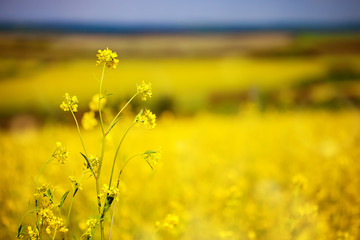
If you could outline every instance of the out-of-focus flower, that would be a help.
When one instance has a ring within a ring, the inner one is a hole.
[[[99,110],[99,94],[95,94],[92,98],[89,104],[90,109],[95,112]],[[100,101],[101,107],[100,105],[101,109],[103,109],[107,101],[107,99],[103,96],[101,96]]]
[[[155,128],[156,124],[156,115],[151,112],[150,110],[146,109],[146,110],[142,112],[136,116],[135,121],[140,122],[146,125],[148,129],[152,129]]]
[[[90,130],[94,128],[97,124],[98,123],[95,117],[95,113],[92,111],[88,112],[85,112],[81,121],[82,125],[85,130]]]
[[[62,143],[60,142],[58,142],[56,143],[57,147],[54,153],[53,158],[57,160],[58,162],[63,164],[68,160],[69,156],[69,151],[67,151],[66,147],[62,146]]]
[[[143,80],[140,85],[138,87],[138,91],[141,95],[142,93],[142,100],[145,101],[148,99],[146,98],[151,98],[152,96],[152,91],[151,84],[149,83],[145,83]]]
[[[59,107],[65,111],[67,111],[71,110],[73,112],[77,112],[78,104],[78,100],[76,96],[72,96],[72,97],[67,93],[66,92],[64,96],[64,100]]]
[[[97,64],[98,65],[102,63],[105,63],[108,68],[116,69],[117,65],[119,61],[117,58],[117,53],[115,52],[111,52],[113,51],[108,48],[107,48],[103,50],[98,50],[98,54],[96,55],[98,59]]]

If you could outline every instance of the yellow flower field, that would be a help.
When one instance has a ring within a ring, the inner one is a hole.
[[[249,106],[236,116],[219,116],[208,114],[200,114],[193,118],[176,118],[170,114],[163,114],[158,121],[159,127],[149,132],[143,127],[136,128],[126,139],[123,155],[130,156],[144,149],[162,148],[163,156],[153,172],[141,158],[131,162],[123,175],[113,235],[113,239],[358,239],[360,222],[358,201],[359,197],[359,166],[356,162],[360,152],[358,147],[360,114],[356,111],[332,112],[273,112],[259,113],[254,106]],[[25,132],[15,131],[0,134],[1,156],[4,171],[1,176],[2,192],[1,239],[14,239],[20,216],[29,209],[28,202],[32,201],[34,180],[43,162],[53,151],[56,141],[62,141],[70,152],[70,157],[66,164],[53,163],[49,165],[40,180],[56,186],[56,196],[60,197],[64,191],[71,189],[71,182],[67,180],[69,175],[80,176],[83,162],[78,150],[81,146],[75,128],[60,124],[48,125],[40,129],[30,129]],[[94,193],[93,178],[84,180],[83,188],[75,199],[72,226],[69,230],[78,238],[86,228],[86,220],[96,215],[96,201],[91,197]],[[123,119],[117,129],[111,134],[106,146],[105,156],[110,155],[123,130],[132,120],[128,117]],[[98,154],[100,141],[97,128],[83,133],[84,140],[92,154]],[[176,216],[175,226],[156,230],[156,224],[163,224],[169,214]],[[107,175],[110,170],[110,162],[106,162],[104,166]],[[105,221],[108,229],[110,219]]]
[[[323,37],[304,39],[291,37],[279,47],[242,50],[215,36],[209,38],[228,49],[222,53],[216,49],[209,55],[203,55],[201,44],[192,50],[182,49],[175,58],[160,46],[167,40],[163,36],[153,37],[162,50],[153,56],[143,49],[136,58],[118,58],[121,54],[106,48],[94,52],[93,59],[88,57],[87,49],[74,48],[82,57],[72,54],[51,58],[51,47],[39,57],[19,59],[17,55],[0,57],[0,108],[0,157],[3,171],[0,175],[0,239],[58,239],[189,240],[208,239],[249,240],[302,240],[315,239],[354,240],[360,238],[360,169],[359,160],[360,120],[360,55],[342,46],[343,41],[360,42],[360,38],[350,35],[349,40]],[[322,49],[323,43],[333,44],[334,49]],[[137,46],[129,41],[129,46],[123,46],[124,51]],[[37,48],[28,47],[28,56],[35,53]],[[230,55],[231,47],[240,55]]]

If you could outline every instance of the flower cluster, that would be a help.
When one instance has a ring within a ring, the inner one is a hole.
[[[88,240],[88,239],[92,239],[93,237],[93,231],[94,231],[98,221],[97,220],[97,219],[92,218],[86,221],[87,228],[86,230],[81,237],[81,239]]]
[[[64,101],[61,103],[60,108],[64,110],[64,111],[68,111],[77,112],[78,104],[78,100],[76,96],[72,96],[72,97],[67,93],[65,93],[64,97]]]
[[[167,214],[166,218],[165,219],[162,223],[158,221],[156,222],[156,226],[157,228],[172,229],[176,227],[179,223],[179,217],[177,215],[173,214]]]
[[[98,59],[97,64],[98,65],[102,63],[105,63],[108,68],[111,68],[116,69],[116,67],[119,61],[120,60],[116,59],[117,57],[117,53],[115,52],[113,52],[109,49],[107,48],[103,50],[98,50],[98,54],[96,55]]]
[[[95,94],[92,98],[89,104],[89,109],[90,107],[91,111],[94,111],[95,112],[99,110],[99,94]],[[103,96],[101,96],[100,99],[100,106],[102,110],[105,105],[107,101],[107,99]]]
[[[347,232],[339,231],[337,233],[337,240],[354,240],[354,237]]]
[[[39,238],[39,233],[37,229],[35,228],[34,227],[34,231],[31,226],[28,226],[28,234],[30,238],[30,240],[38,240]]]
[[[55,187],[53,185],[49,184],[44,184],[40,187],[37,187],[36,191],[34,195],[37,200],[41,200],[42,206],[47,207],[53,204],[52,196],[54,191],[55,191]]]
[[[52,235],[53,232],[64,232],[64,233],[68,232],[68,230],[65,225],[62,218],[55,216],[51,208],[44,208],[40,210],[39,215],[41,218],[41,223],[42,221],[45,227],[46,225],[46,230],[47,234]]]
[[[293,185],[299,189],[306,189],[308,184],[308,182],[307,178],[300,174],[295,175],[292,179],[292,181]]]
[[[140,114],[139,113],[135,119],[136,122],[140,122],[145,124],[149,130],[155,128],[156,124],[156,115],[151,112],[150,110],[146,109],[144,112],[143,110]]]
[[[158,161],[161,157],[161,152],[159,151],[149,151],[145,152],[142,156],[150,166],[152,168],[157,165]]]
[[[75,190],[77,189],[82,190],[82,185],[80,181],[76,180],[74,176],[69,176],[69,179],[72,184],[73,189]]]
[[[40,222],[44,223],[43,224],[43,227],[46,227],[46,232],[50,235],[54,232],[62,232],[66,233],[68,230],[65,225],[62,218],[55,216],[52,210],[54,206],[54,202],[53,197],[55,189],[52,185],[48,184],[43,184],[42,186],[37,188],[36,191],[35,196],[39,205],[40,209],[38,212],[38,214],[40,218]],[[35,232],[32,233],[35,234]]]
[[[58,162],[63,164],[68,160],[69,156],[69,151],[67,151],[66,147],[62,146],[62,144],[61,142],[57,142],[56,144],[57,146],[55,151],[53,155],[53,158],[57,160]]]
[[[92,155],[90,154],[88,159],[95,174],[97,174],[99,168],[100,162],[100,158]],[[88,168],[90,168],[90,166],[88,166],[88,164],[85,160],[84,165],[85,169]]]
[[[146,98],[151,98],[152,96],[152,91],[151,84],[149,83],[145,83],[143,80],[140,85],[139,85],[137,90],[138,92],[138,93],[142,94],[142,100],[145,101],[148,99]]]
[[[95,117],[95,112],[91,111],[89,112],[85,112],[81,121],[82,125],[85,130],[90,130],[94,128],[98,123],[98,122]]]
[[[98,196],[100,199],[109,198],[109,197],[115,200],[116,201],[118,201],[118,197],[120,190],[119,192],[119,188],[114,187],[108,188],[110,187],[106,184],[103,184],[103,188],[102,186],[103,193],[99,194]]]

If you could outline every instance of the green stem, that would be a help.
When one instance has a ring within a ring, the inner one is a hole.
[[[80,128],[77,120],[73,111],[71,109],[71,112],[76,124],[79,136],[83,149],[85,153],[86,158],[89,160],[89,156],[86,150],[81,134]],[[93,169],[90,162],[87,163],[90,164],[91,173],[92,173],[95,179],[97,179],[97,178],[96,174],[91,170]]]
[[[35,193],[37,192],[37,188],[39,179],[42,172],[46,165],[53,159],[55,152],[54,150],[54,152],[50,158],[43,164],[38,174],[37,179],[35,183]],[[36,225],[37,229],[39,232],[40,234],[41,230],[39,225],[38,212],[38,206],[36,196],[35,198],[35,204],[36,220]]]
[[[70,216],[73,203],[74,199],[74,194],[73,194],[69,208],[69,209],[66,222],[66,227],[68,227],[69,223]]]
[[[69,223],[69,221],[71,213],[73,202],[77,191],[79,191],[79,187],[78,189],[75,189],[73,195],[72,193],[72,198],[70,204],[68,213],[66,223],[66,227],[68,227]],[[85,171],[83,171],[81,176],[79,180],[79,184],[81,184],[83,178],[85,173]]]
[[[106,65],[104,63],[102,71],[102,74],[100,82],[99,91],[99,101],[98,106],[100,122],[102,134],[102,139],[101,156],[98,171],[98,177],[96,180],[96,186],[97,196],[99,195],[100,187],[100,178],[103,161],[104,156],[104,152],[106,136],[105,134],[103,120],[102,116],[101,103],[101,99],[102,87],[105,70]],[[104,238],[104,231],[103,222],[104,221],[100,220],[101,234],[101,240],[105,239]],[[98,200],[98,206],[99,214],[101,214],[101,206],[99,198]]]
[[[104,62],[102,73],[101,80],[100,79],[99,94],[98,106],[100,122],[103,138],[105,134],[103,121],[101,108],[101,104],[102,96],[101,98],[102,90],[102,86],[105,70],[105,66],[106,66]]]
[[[110,229],[109,236],[109,240],[111,240],[112,231],[114,220],[115,214],[115,210],[117,202],[114,203],[112,218]]]
[[[122,108],[117,114],[112,121],[108,129],[105,134],[106,135],[108,135],[111,130],[117,122],[118,120],[118,118],[122,112],[130,103],[139,93],[140,92],[136,92],[130,99]]]
[[[126,131],[121,140],[117,148],[114,158],[113,162],[112,167],[109,183],[109,189],[111,186],[113,175],[115,164],[120,148],[126,136],[132,127],[134,126],[139,122],[135,122],[130,125],[130,126]]]
[[[127,159],[122,168],[121,168],[118,176],[117,187],[119,187],[120,179],[121,176],[124,169],[130,161],[132,159],[138,156],[140,156],[144,154],[145,153],[142,153],[134,155],[133,156]]]
[[[105,141],[106,134],[105,136],[103,121],[102,117],[101,100],[102,85],[105,71],[105,62],[103,66],[102,74],[100,82],[99,91],[99,101],[98,106],[100,122],[102,133],[102,145],[101,156],[98,171],[98,178],[96,182],[97,195],[98,193],[99,195],[99,186],[100,182],[99,182],[102,166],[104,154]]]
[[[31,213],[36,212],[36,209],[31,209],[33,210],[30,210],[24,214],[20,221],[19,222],[18,226],[22,225],[22,223],[24,219],[27,215]]]
[[[57,232],[57,228],[55,228],[54,234],[52,238],[52,240],[55,240],[55,237]]]
[[[82,137],[79,125],[75,115],[73,111],[71,110],[70,110],[73,117],[75,121],[77,128],[80,140],[84,151],[87,158],[89,159],[88,154],[85,147]]]
[[[120,179],[121,173],[122,175],[123,170],[131,159],[137,157],[137,156],[141,156],[143,153],[139,154],[137,154],[133,156],[126,160],[126,161],[120,171],[119,174],[117,182],[117,188],[119,187]],[[114,221],[116,205],[116,201],[114,204],[112,217],[110,230],[109,235],[109,240],[111,240],[111,237],[113,225]]]

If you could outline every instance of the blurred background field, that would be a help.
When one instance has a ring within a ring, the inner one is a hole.
[[[56,185],[56,197],[60,198],[64,192],[71,189],[70,175],[80,176],[82,169],[81,145],[71,115],[58,108],[65,92],[78,96],[80,109],[76,114],[80,122],[92,97],[98,90],[101,67],[96,66],[96,54],[99,49],[109,48],[117,52],[120,61],[117,70],[106,70],[103,90],[110,95],[104,112],[106,125],[132,95],[141,81],[151,82],[154,96],[146,103],[136,98],[108,138],[105,155],[105,175],[109,175],[114,151],[123,134],[141,108],[148,107],[157,115],[157,127],[150,131],[140,127],[134,129],[127,137],[118,162],[144,150],[161,148],[163,156],[153,171],[143,160],[137,159],[130,163],[123,175],[123,186],[117,206],[113,239],[297,239],[360,239],[360,189],[359,145],[360,137],[360,28],[358,24],[338,22],[323,25],[305,24],[242,25],[212,24],[180,27],[176,25],[132,25],[124,28],[113,25],[69,24],[51,24],[3,23],[0,18],[0,155],[3,172],[0,176],[0,239],[15,239],[19,221],[24,213],[30,209],[33,203],[34,181],[42,165],[53,152],[57,141],[61,141],[70,151],[70,159],[65,165],[53,164],[46,167],[40,182]],[[97,213],[94,179],[84,179],[84,186],[75,199],[69,233],[66,239],[79,238],[86,229],[85,221]],[[88,131],[81,128],[87,147],[93,155],[100,156],[101,132],[99,127]],[[155,222],[164,220],[169,213],[179,217],[179,223],[172,229],[156,230]],[[28,216],[24,223],[31,226],[34,216]],[[109,231],[110,219],[106,220],[106,231]],[[69,198],[65,203],[65,208],[69,207]],[[105,176],[102,183],[107,183]]]

